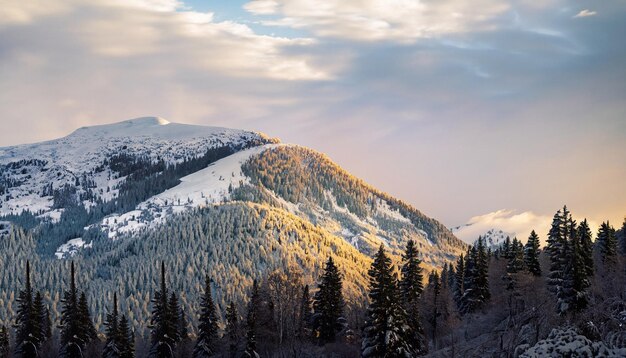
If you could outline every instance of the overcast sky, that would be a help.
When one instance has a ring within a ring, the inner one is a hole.
[[[496,225],[525,236],[532,225],[545,235],[545,224],[558,208],[567,203],[576,218],[587,217],[595,223],[608,219],[620,227],[626,211],[626,1],[616,0],[590,1],[554,0],[420,0],[198,0],[183,2],[172,0],[7,0],[0,8],[0,147],[61,137],[81,126],[107,123],[148,115],[158,115],[174,122],[223,126],[256,130],[322,151],[351,172],[452,227],[471,221],[479,231]]]

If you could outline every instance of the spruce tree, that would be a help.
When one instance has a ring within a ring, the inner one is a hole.
[[[592,238],[592,234],[586,219],[584,219],[579,225],[577,231],[577,235],[580,241],[580,246],[581,254],[584,260],[586,276],[588,277],[592,277],[594,273],[593,248]]]
[[[587,269],[583,253],[581,241],[577,234],[573,233],[571,244],[571,255],[566,273],[567,280],[565,289],[569,290],[567,299],[569,306],[569,310],[580,311],[587,307],[588,301],[588,293],[587,291],[591,284],[587,277]]]
[[[168,325],[170,329],[167,333],[168,336],[172,338],[175,344],[180,342],[182,340],[181,333],[181,327],[184,327],[183,317],[182,315],[178,297],[174,292],[170,292],[170,298],[168,304],[167,318],[169,322]]]
[[[39,327],[39,331],[37,337],[36,337],[39,342],[43,343],[47,341],[51,338],[52,334],[52,325],[49,310],[46,306],[43,301],[43,297],[40,291],[37,291],[35,295],[33,303],[34,315]]]
[[[540,243],[539,238],[535,231],[532,230],[529,237],[527,242],[524,248],[524,260],[526,268],[532,275],[537,276],[541,276],[541,270],[539,261],[540,249],[539,251]]]
[[[370,302],[368,307],[361,352],[361,356],[366,358],[373,357],[412,357],[416,355],[416,350],[412,341],[415,336],[408,325],[406,319],[406,314],[399,299],[399,293],[397,280],[393,272],[391,261],[387,256],[382,245],[381,245],[368,272],[369,278],[369,298]]]
[[[301,340],[307,340],[310,336],[310,329],[312,318],[312,301],[310,296],[309,285],[303,286],[302,294],[300,302],[300,308],[298,326],[298,335]]]
[[[403,265],[401,271],[402,276],[399,284],[400,292],[402,299],[402,306],[407,315],[407,323],[413,336],[410,341],[414,342],[415,352],[421,354],[426,352],[427,345],[424,338],[422,325],[421,325],[419,312],[420,298],[423,292],[423,270],[421,266],[421,261],[417,256],[418,254],[413,240],[409,240],[403,258]],[[446,264],[443,271],[448,275],[447,264]]]
[[[245,358],[257,358],[260,356],[256,351],[256,337],[257,331],[256,325],[257,313],[258,307],[260,303],[260,298],[257,281],[254,280],[252,289],[251,296],[248,306],[246,321],[246,344],[243,356]]]
[[[463,295],[465,291],[464,287],[465,279],[465,257],[462,253],[457,260],[455,282],[454,291],[453,293],[455,301],[459,310],[461,309],[461,304]]]
[[[218,350],[218,318],[215,305],[211,293],[211,283],[208,274],[205,279],[205,290],[204,294],[201,298],[200,307],[201,310],[199,319],[197,343],[196,344],[193,353],[193,358],[199,358],[210,357],[216,354]]]
[[[239,325],[238,312],[234,302],[231,301],[227,308],[226,313],[226,336],[228,343],[228,350],[230,358],[236,358],[238,350],[239,344]]]
[[[621,228],[620,231],[621,241],[620,239],[621,246],[620,244],[621,251],[623,255],[626,255],[626,217],[625,217]]]
[[[608,221],[602,223],[599,229],[597,237],[597,245],[603,261],[603,263],[611,263],[615,262],[615,258],[617,253],[617,242],[615,230]]]
[[[87,343],[83,322],[81,322],[81,313],[79,307],[79,295],[75,280],[75,271],[74,264],[72,261],[71,265],[70,282],[70,286],[68,290],[64,292],[62,301],[61,324],[61,341],[60,356],[70,358],[78,358],[83,356],[83,352]]]
[[[165,277],[165,269],[164,262],[161,263],[161,273],[160,290],[156,291],[152,300],[153,307],[151,321],[151,343],[150,356],[159,358],[171,357],[173,353],[177,336],[176,332],[178,326],[173,319],[169,305],[168,296],[168,292]]]
[[[103,351],[102,358],[119,358],[121,354],[120,341],[121,336],[121,332],[119,326],[119,318],[117,300],[117,293],[114,293],[113,304],[111,312],[106,316],[106,320],[104,324],[106,327],[106,338],[105,345]]]
[[[484,238],[479,238],[477,245],[477,255],[476,268],[477,274],[476,281],[478,292],[478,297],[480,302],[483,303],[489,300],[491,296],[488,279],[489,259],[488,257]],[[518,245],[518,251],[522,251],[521,250]]]
[[[315,295],[314,302],[314,314],[313,318],[318,339],[320,344],[334,342],[337,334],[342,330],[344,326],[342,322],[343,317],[344,302],[342,290],[342,276],[331,257],[329,257],[323,274],[318,285],[318,290]]]
[[[10,350],[10,344],[8,331],[4,325],[0,326],[0,358],[9,358]]]
[[[561,232],[561,227],[563,224],[563,215],[559,209],[555,215],[554,215],[551,227],[548,234],[546,250],[549,256],[550,262],[550,271],[548,274],[548,283],[552,291],[558,294],[558,292],[562,286],[562,282],[566,264],[567,262],[567,242],[564,238]]]
[[[36,312],[33,297],[33,291],[30,279],[30,264],[27,260],[26,265],[25,282],[24,289],[20,291],[17,301],[18,303],[15,338],[16,345],[15,349],[18,356],[25,357],[37,357],[41,342],[41,331],[42,333],[40,318]]]
[[[514,238],[510,246],[510,249],[508,257],[507,273],[516,273],[523,270],[524,262],[523,258],[524,258],[523,246],[520,241],[516,238]]]
[[[118,341],[120,352],[119,358],[135,358],[135,348],[134,343],[135,339],[134,334],[131,330],[129,322],[125,314],[123,314],[119,321],[119,343]]]
[[[80,338],[84,343],[86,345],[93,341],[97,339],[97,332],[95,328],[89,311],[89,307],[85,292],[83,291],[80,296],[78,305],[79,315],[79,321],[81,332]]]

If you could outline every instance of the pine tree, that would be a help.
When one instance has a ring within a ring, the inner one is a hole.
[[[79,321],[81,332],[80,338],[84,343],[86,345],[91,342],[97,339],[97,332],[95,328],[89,311],[89,307],[85,292],[83,291],[80,296],[78,305],[79,317]]]
[[[368,272],[370,282],[369,295],[370,303],[368,307],[361,352],[363,357],[412,357],[416,355],[416,351],[411,342],[414,336],[406,321],[406,313],[402,307],[399,297],[398,283],[393,271],[391,260],[387,257],[382,244]]]
[[[569,310],[580,311],[586,307],[588,303],[588,293],[587,291],[590,286],[590,282],[587,277],[587,269],[583,255],[583,252],[581,242],[576,233],[573,233],[571,243],[571,253],[568,267],[566,271],[566,283],[565,288],[567,296],[567,301]]]
[[[577,231],[577,235],[580,241],[580,246],[581,254],[584,260],[586,276],[588,277],[592,277],[594,273],[593,251],[592,234],[586,219],[579,224]]]
[[[208,274],[205,279],[205,292],[201,299],[200,306],[201,311],[199,319],[197,344],[196,344],[193,353],[194,358],[210,357],[216,354],[218,349],[218,318],[215,305],[211,293],[211,283]]]
[[[126,316],[127,315],[122,315],[119,321],[119,345],[120,353],[119,358],[135,358],[135,348],[134,344],[135,338],[133,333],[130,328],[130,325]]]
[[[87,343],[86,340],[86,334],[83,323],[81,321],[81,313],[79,307],[79,296],[75,281],[75,271],[74,264],[72,261],[71,265],[70,282],[70,286],[69,290],[65,291],[62,302],[63,306],[61,314],[61,345],[60,356],[70,358],[78,358],[83,356],[83,352]]]
[[[453,293],[455,301],[459,310],[461,309],[462,298],[465,292],[464,286],[465,280],[465,258],[463,254],[461,254],[458,259],[457,262],[454,291]]]
[[[228,345],[229,357],[233,358],[237,357],[237,353],[239,344],[239,324],[238,313],[235,304],[231,301],[227,308],[226,313],[226,333],[225,335],[228,341]]]
[[[314,299],[314,314],[313,319],[320,345],[334,341],[336,336],[344,327],[342,321],[343,317],[344,302],[342,290],[342,277],[337,267],[330,256],[326,264],[325,270],[318,285],[318,289]]]
[[[508,259],[507,272],[512,273],[516,273],[523,270],[524,261],[523,258],[523,247],[520,241],[514,238],[510,246],[510,250],[509,252]]]
[[[511,240],[509,236],[508,235],[505,239],[505,240],[502,245],[502,255],[505,259],[510,260],[511,258],[511,254],[512,244]]]
[[[409,240],[403,258],[403,265],[401,271],[402,276],[399,284],[400,292],[402,299],[402,306],[407,315],[407,323],[413,336],[409,339],[414,343],[415,352],[419,354],[426,353],[426,349],[427,345],[424,338],[423,329],[420,320],[419,308],[420,298],[423,292],[423,270],[421,266],[421,261],[417,256],[417,251],[413,240]],[[448,276],[447,263],[443,270]]]
[[[625,216],[624,221],[620,230],[620,248],[623,255],[626,255],[626,218]]]
[[[477,258],[476,265],[477,273],[476,282],[479,296],[479,300],[482,304],[487,301],[491,298],[491,294],[489,288],[488,275],[489,263],[485,243],[484,238],[478,240],[477,247]],[[518,246],[518,251],[522,251],[519,248]]]
[[[9,335],[7,330],[5,326],[3,325],[1,326],[0,327],[0,358],[9,358],[10,348]]]
[[[615,230],[608,221],[602,223],[599,229],[597,237],[597,245],[603,261],[605,263],[614,263],[617,252],[617,242]]]
[[[243,356],[245,358],[257,358],[260,356],[256,351],[256,328],[257,310],[260,302],[260,298],[257,281],[254,279],[251,296],[250,300],[248,304],[248,308],[246,320],[246,344]]]
[[[119,318],[117,300],[117,293],[114,293],[113,306],[111,313],[107,314],[105,323],[106,329],[106,339],[102,357],[105,358],[116,358],[120,357],[121,353],[120,342],[121,335],[119,325]]]
[[[558,294],[558,292],[562,284],[563,277],[567,260],[567,242],[564,238],[561,232],[561,227],[563,224],[563,215],[559,209],[554,216],[548,236],[546,250],[549,256],[550,262],[550,271],[548,275],[548,283],[552,291]]]
[[[309,286],[305,285],[303,288],[300,304],[299,320],[298,325],[298,334],[300,339],[305,340],[310,338],[310,329],[312,318],[312,301],[310,295]]]
[[[43,301],[43,297],[40,291],[37,291],[34,298],[33,305],[34,315],[39,327],[39,331],[36,337],[39,342],[43,343],[49,340],[52,335],[52,331],[50,315],[49,310],[46,306]]]
[[[529,237],[527,242],[524,248],[524,259],[525,265],[527,269],[532,275],[537,276],[541,276],[541,270],[539,260],[539,256],[540,252],[539,249],[540,245],[539,238],[535,231],[532,230]]]
[[[171,336],[174,343],[178,343],[182,340],[181,333],[181,328],[186,324],[182,321],[184,318],[182,315],[178,297],[175,292],[171,292],[170,297],[168,304],[167,318],[169,322],[168,325],[171,329],[166,333],[170,338]]]
[[[22,357],[37,357],[41,342],[41,332],[42,332],[40,319],[35,309],[33,298],[33,291],[30,279],[30,264],[27,260],[26,267],[25,282],[24,289],[20,291],[17,301],[18,303],[15,338],[16,344],[16,354]]]
[[[164,262],[161,263],[161,275],[160,290],[156,291],[152,300],[153,307],[151,321],[151,343],[150,356],[159,358],[172,357],[177,337],[177,326],[171,317],[175,316],[171,312],[168,299],[168,292],[165,277],[165,269]]]

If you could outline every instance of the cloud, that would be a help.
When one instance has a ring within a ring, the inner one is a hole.
[[[534,230],[540,238],[542,247],[546,244],[547,236],[551,226],[552,220],[552,216],[538,214],[531,211],[527,211],[518,213],[514,210],[509,210],[504,209],[473,217],[464,225],[454,230],[454,234],[462,240],[468,243],[473,243],[479,236],[484,234],[493,229],[500,230],[511,235],[511,238],[516,237],[525,243],[532,230]],[[596,222],[588,220],[592,232],[596,232],[598,227]],[[574,218],[579,222],[584,219],[580,218]]]
[[[311,29],[320,36],[366,41],[393,40],[408,42],[421,38],[430,38],[448,34],[492,30],[495,19],[510,9],[509,3],[498,0],[479,0],[471,2],[456,0],[428,0],[424,1],[410,0],[333,0],[321,2],[312,0],[253,0],[245,5],[245,9],[256,15],[279,15],[278,19],[267,20],[262,23],[269,25]]]
[[[580,18],[585,17],[594,16],[598,13],[595,11],[591,11],[587,9],[583,9],[585,10],[582,10],[573,17],[576,18]]]

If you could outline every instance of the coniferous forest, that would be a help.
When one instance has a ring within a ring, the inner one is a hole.
[[[4,313],[0,330],[0,353],[2,357],[356,357],[461,357],[624,356],[626,352],[626,220],[618,231],[608,222],[603,222],[596,234],[592,233],[586,220],[577,223],[566,206],[555,214],[543,248],[539,234],[533,231],[525,243],[517,238],[508,238],[499,247],[488,247],[481,237],[456,259],[445,264],[442,270],[425,271],[414,242],[409,240],[401,256],[395,258],[382,244],[361,274],[367,280],[363,285],[349,288],[355,274],[345,271],[345,256],[328,253],[315,277],[306,277],[296,264],[264,270],[241,297],[226,289],[233,281],[218,285],[220,272],[211,267],[188,267],[202,271],[205,280],[185,283],[198,291],[188,298],[181,289],[188,275],[181,275],[176,263],[152,261],[149,282],[131,296],[119,286],[96,287],[85,279],[81,260],[68,261],[52,272],[45,262],[18,259],[3,263],[3,280],[14,274],[20,286],[16,292],[4,292],[2,305],[12,308]],[[57,272],[63,285],[62,292],[51,292],[46,289],[52,273]],[[150,313],[144,322],[131,308],[130,300],[138,300]],[[93,308],[105,306],[103,317],[95,317]],[[25,233],[14,229],[13,236],[27,237]],[[18,245],[7,238],[5,244]]]

